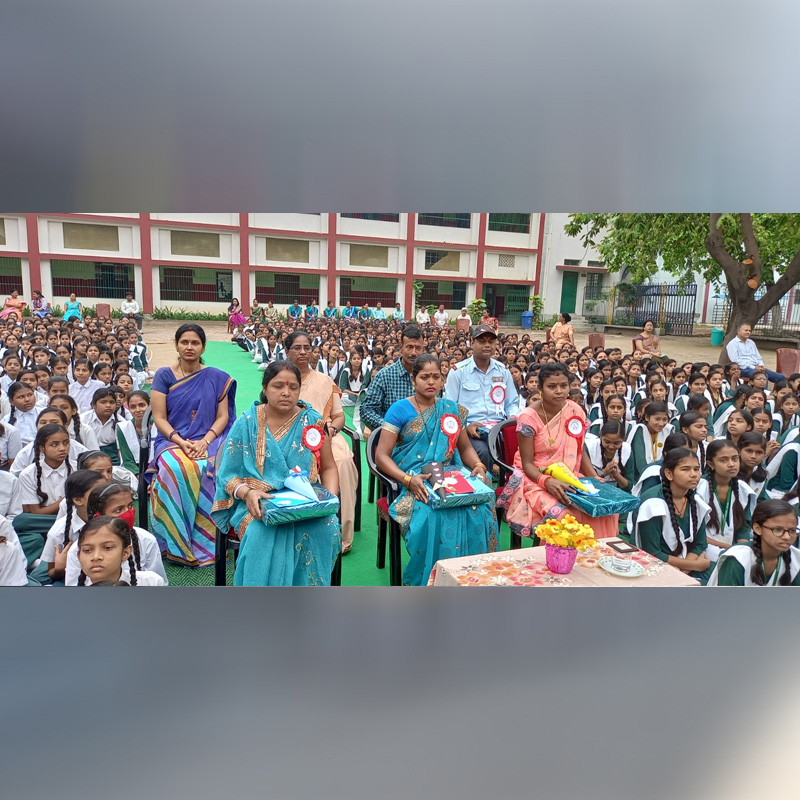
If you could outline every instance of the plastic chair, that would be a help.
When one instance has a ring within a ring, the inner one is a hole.
[[[399,524],[389,515],[389,507],[400,492],[400,485],[380,471],[375,461],[375,453],[380,435],[381,428],[372,431],[368,440],[366,450],[367,460],[371,474],[375,476],[381,487],[385,490],[377,502],[378,520],[377,567],[382,570],[385,566],[386,542],[388,529],[390,567],[390,586],[402,586],[401,554],[400,543],[402,535]]]
[[[356,431],[346,426],[340,431],[350,438],[355,466],[358,479],[356,490],[354,517],[354,531],[358,533],[361,529],[362,480],[361,445],[361,439]]]
[[[518,447],[518,442],[516,428],[517,418],[512,418],[492,426],[487,443],[492,461],[499,466],[499,484],[495,494],[499,498],[509,478],[513,472],[513,463]],[[512,528],[511,533],[511,549],[518,549],[522,548],[521,535],[515,534]],[[498,525],[502,522],[502,509],[497,507]]]

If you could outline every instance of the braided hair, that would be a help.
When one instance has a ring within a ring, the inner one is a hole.
[[[703,416],[694,411],[687,411],[679,416],[679,427],[684,434],[696,421],[706,421]],[[704,442],[700,441],[696,447],[699,452],[699,457],[701,472],[705,473],[706,469],[706,447],[704,447]],[[694,443],[687,433],[687,438],[692,443],[689,447],[695,447]]]
[[[751,445],[757,445],[766,451],[766,443],[764,437],[759,433],[755,431],[747,431],[740,436],[737,444],[740,451],[746,446]],[[767,480],[767,473],[764,467],[759,464],[752,470],[751,479],[759,483]],[[743,473],[740,469],[740,479],[743,479]],[[785,496],[784,499],[790,499]]]
[[[49,503],[49,497],[43,490],[41,485],[42,473],[41,458],[42,450],[46,443],[49,437],[57,433],[64,433],[68,435],[66,428],[59,424],[51,423],[43,426],[39,429],[33,442],[32,448],[35,453],[36,492],[40,501],[39,506],[43,507]],[[65,461],[67,468],[67,477],[71,472],[71,467],[69,453]]]
[[[600,430],[600,438],[604,435],[610,436],[617,435],[621,437],[624,443],[625,435],[625,426],[623,421],[614,420],[604,422]],[[613,456],[609,458],[606,454],[605,449],[602,444],[602,437],[601,440],[600,453],[602,466],[604,469],[613,458]]]
[[[666,470],[673,471],[678,466],[679,462],[687,458],[697,459],[696,453],[686,448],[679,447],[664,455],[662,467],[660,473],[662,492],[670,516],[670,520],[676,537],[676,544],[670,555],[681,557],[683,549],[680,534],[681,530],[678,521],[670,482],[666,475]],[[694,541],[699,526],[695,501],[695,490],[689,490],[686,495],[688,503],[691,509],[689,536],[687,542]]]
[[[115,403],[115,407],[110,418],[112,419],[112,427],[115,433],[118,422],[118,414],[116,406],[116,392],[110,387],[101,387],[94,392],[91,403],[92,408],[101,400],[109,396],[113,398]]]
[[[64,489],[66,504],[66,519],[63,546],[67,545],[70,537],[72,518],[74,511],[74,500],[83,496],[98,482],[103,480],[103,476],[99,473],[95,471],[84,469],[78,469],[69,475],[65,483]]]
[[[134,542],[135,534],[124,520],[116,517],[101,516],[91,519],[79,534],[78,543],[79,549],[87,536],[105,527],[111,530],[122,542],[124,551],[128,546],[133,546],[133,551],[137,552],[137,546]],[[130,575],[130,586],[137,586],[136,573],[137,567],[132,554],[128,558],[128,564]],[[78,578],[77,586],[85,586],[87,577],[82,568]]]
[[[715,530],[721,535],[727,520],[720,520],[714,500],[716,493],[716,477],[712,462],[718,453],[725,448],[732,448],[738,452],[738,448],[732,441],[725,439],[717,439],[710,443],[707,449],[707,464],[704,470],[709,486],[709,504],[710,508],[709,519],[709,526]],[[739,477],[733,477],[730,482],[729,491],[733,492],[733,524],[734,534],[746,525],[745,513],[739,498]]]
[[[8,386],[7,393],[11,407],[11,410],[9,418],[9,424],[15,425],[16,421],[16,414],[17,408],[13,403],[13,399],[19,392],[30,388],[28,385],[19,381],[15,381]]]
[[[97,517],[104,517],[106,508],[111,500],[121,494],[133,494],[130,485],[114,480],[100,484],[94,485],[89,495],[86,512],[87,518],[91,520]],[[134,529],[131,533],[131,543],[133,547],[133,553],[138,569],[142,570],[139,537]]]
[[[764,525],[769,519],[790,514],[797,515],[795,510],[786,500],[766,500],[757,504],[752,516],[753,529],[752,534],[752,549],[755,556],[755,562],[751,570],[750,577],[753,583],[759,586],[765,586],[767,578],[764,568],[761,537],[755,529],[755,524]],[[781,554],[785,569],[779,580],[779,585],[788,586],[791,582],[790,568],[791,564],[791,547]]]

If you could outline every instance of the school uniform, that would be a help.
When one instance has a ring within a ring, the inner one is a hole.
[[[729,417],[736,409],[731,399],[720,405],[712,414],[712,426],[708,429],[713,431],[714,438],[724,438],[727,430],[727,422]]]
[[[163,564],[160,548],[154,535],[145,529],[134,527],[134,531],[138,535],[142,569],[156,575],[161,579],[162,583],[145,585],[168,585],[168,579]],[[65,586],[76,586],[81,569],[78,555],[78,549],[75,545],[68,554],[65,575]],[[65,520],[61,519],[60,523],[61,527],[61,541],[63,541],[63,535]],[[127,563],[123,567],[123,572],[128,573]],[[137,568],[137,581],[141,573]],[[81,522],[78,533],[85,523]]]
[[[338,378],[345,366],[346,362],[339,360],[331,367],[328,363],[328,359],[320,359],[318,366],[318,370],[332,379],[338,386]]]
[[[99,449],[97,438],[93,430],[87,426],[81,426],[81,441],[77,444],[82,444],[86,450],[95,450]],[[69,435],[73,441],[77,441],[75,429],[75,421],[73,417],[67,428]]]
[[[140,440],[132,419],[119,422],[116,429],[116,441],[121,463],[126,469],[133,473],[138,474],[139,468]]]
[[[159,587],[167,585],[164,579],[156,573],[151,571],[136,570],[137,587]],[[121,568],[121,575],[119,580],[123,581],[130,582],[130,573],[127,564],[123,564]],[[87,577],[84,584],[87,587],[92,585],[91,579]],[[77,578],[74,584],[66,584],[77,586]]]
[[[40,557],[43,562],[48,563],[54,563],[58,549],[64,547],[64,538],[66,523],[66,516],[58,518],[47,533],[43,550]],[[77,542],[79,533],[87,523],[79,517],[76,509],[73,508],[71,524],[71,528],[69,536],[70,541]]]
[[[713,398],[709,389],[706,389],[703,394],[709,400],[710,412],[711,417],[715,416],[717,409],[724,405],[727,401],[725,398],[724,392],[720,389],[720,395],[721,399],[719,403],[715,402]]]
[[[592,405],[589,409],[587,417],[589,423],[593,423],[599,420],[602,421],[602,402],[597,402]]]
[[[751,477],[751,478],[747,483],[756,496],[756,504],[761,501],[771,499],[766,489],[766,485],[767,481],[766,477],[762,480],[758,481]]]
[[[23,445],[30,443],[35,439],[38,430],[37,425],[37,420],[38,416],[41,411],[41,407],[35,407],[30,411],[22,411],[15,409],[13,413],[14,420],[10,423],[10,415],[2,419],[3,426],[12,425],[18,432]]]
[[[751,579],[751,571],[756,562],[756,556],[751,544],[740,544],[728,548],[721,556],[708,582],[707,586],[757,586]],[[800,550],[793,546],[789,548],[790,560],[789,569],[790,579],[790,586],[800,586]],[[780,556],[775,570],[772,575],[766,576],[766,581],[763,588],[780,586],[780,579],[785,573],[787,568],[784,559]]]
[[[81,414],[81,427],[91,429],[95,434],[98,444],[98,448],[112,459],[112,465],[119,465],[121,460],[117,443],[117,427],[120,424],[113,413],[105,423],[101,421],[94,410]]]
[[[4,431],[0,439],[0,468],[4,469],[7,468],[8,462],[14,460],[23,446],[20,434],[16,427],[9,424],[3,424]]]
[[[628,530],[636,546],[667,563],[670,555],[686,559],[687,554],[703,555],[707,549],[706,525],[710,507],[695,493],[693,501],[697,511],[697,530],[692,529],[692,512],[688,501],[683,516],[677,516],[678,530],[674,530],[668,507],[663,495],[663,490],[660,485],[649,490],[642,495],[640,507],[629,516]],[[701,573],[688,573],[704,584],[711,574],[711,568]]]
[[[0,538],[5,537],[5,541],[0,542],[0,587],[27,586],[28,582],[27,571],[27,559],[12,525],[8,520],[0,517]]]
[[[69,389],[69,393],[77,403],[79,412],[81,414],[91,410],[92,406],[91,402],[95,392],[104,386],[103,382],[91,378],[83,385],[76,381],[70,384]]]
[[[33,442],[21,448],[10,470],[13,475],[19,477],[23,470],[35,462],[35,454]],[[71,464],[75,465],[79,456],[83,453],[87,451],[88,448],[76,441],[71,441],[70,446],[69,459]]]
[[[792,428],[796,428],[800,422],[798,418],[798,414],[794,414],[790,419],[788,425],[784,428],[784,422],[783,415],[779,412],[775,411],[772,415],[773,420],[772,431],[776,438],[784,437]]]
[[[594,436],[585,438],[584,448],[588,455],[599,477],[603,475],[603,453],[602,442],[600,438]],[[629,491],[631,487],[631,482],[628,473],[628,468],[630,464],[631,454],[631,449],[629,444],[623,441],[622,446],[616,456],[622,476],[628,480],[628,485],[625,491]],[[605,481],[611,485],[618,486],[616,480],[609,478],[604,478]]]
[[[42,503],[36,491],[36,464],[32,463],[23,470],[19,476],[21,501],[23,505],[39,506],[41,504],[46,506],[51,504],[65,496],[64,486],[69,473],[66,460],[57,468],[53,469],[41,457],[41,489],[48,499]],[[73,471],[75,467],[73,463],[71,467]]]
[[[632,478],[635,483],[649,464],[660,459],[663,453],[663,444],[671,431],[668,425],[654,437],[645,423],[639,423],[632,428],[627,439],[632,451]]]
[[[12,521],[17,515],[22,514],[22,506],[19,481],[17,477],[10,472],[0,471],[0,516]]]
[[[711,487],[707,478],[702,478],[696,492],[709,506],[713,503],[720,521],[720,529],[710,528],[708,523],[706,530],[707,536],[730,545],[735,544],[738,540],[751,538],[752,530],[752,513],[757,500],[755,493],[745,481],[737,480],[737,495],[745,514],[745,522],[742,528],[735,530],[733,524],[733,496],[730,497],[730,501],[725,503],[725,507],[720,503],[717,493],[711,491]],[[713,563],[717,561],[725,549],[709,543],[706,555]]]
[[[601,417],[590,424],[587,430],[587,436],[600,437],[600,431],[604,423],[603,419]],[[624,425],[623,438],[626,442],[631,431],[632,427],[627,421],[622,421]]]
[[[767,475],[767,491],[772,499],[782,499],[784,494],[790,491],[798,480],[798,467],[800,463],[798,456],[800,452],[800,443],[795,441],[781,447],[766,467]]]
[[[661,470],[663,459],[658,460],[647,466],[638,479],[633,485],[630,491],[633,496],[639,497],[647,491],[658,485],[661,485]]]

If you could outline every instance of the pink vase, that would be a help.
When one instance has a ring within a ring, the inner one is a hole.
[[[546,564],[549,570],[558,574],[566,574],[570,573],[574,566],[577,555],[577,549],[561,547],[550,544],[545,544],[546,556]]]

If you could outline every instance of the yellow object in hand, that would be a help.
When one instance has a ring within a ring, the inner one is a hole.
[[[588,486],[579,480],[569,467],[561,461],[557,463],[551,464],[544,468],[543,472],[553,478],[563,482],[582,491],[591,493],[594,487]]]

